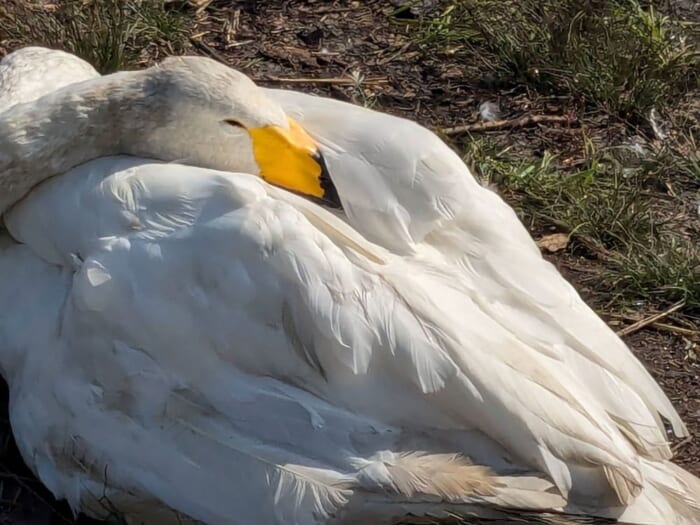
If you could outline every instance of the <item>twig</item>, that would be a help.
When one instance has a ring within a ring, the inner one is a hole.
[[[256,82],[292,83],[325,84],[332,84],[353,85],[357,83],[356,79],[339,77],[323,78],[298,78],[276,77],[262,77],[253,80]],[[388,83],[388,77],[367,77],[362,80],[362,84],[379,84]]]
[[[639,330],[660,320],[677,311],[685,306],[685,301],[683,300],[674,304],[670,307],[663,311],[638,321],[617,332],[617,336],[624,336],[629,335]]]
[[[664,331],[692,338],[696,338],[700,339],[700,330],[685,328],[665,323],[655,322],[648,326],[660,331]],[[609,318],[614,319],[631,322],[636,322],[641,321],[639,317],[603,311],[598,311],[599,315]]]
[[[597,242],[591,237],[587,235],[583,234],[574,234],[575,239],[580,242],[583,246],[591,252],[599,259],[604,261],[610,259],[612,253]]]
[[[691,435],[674,445],[671,449],[672,454],[674,455],[683,448],[689,443],[693,441],[693,436]]]
[[[493,131],[525,127],[541,123],[560,123],[575,124],[578,122],[576,118],[558,115],[526,115],[516,119],[506,119],[483,122],[478,123],[445,128],[439,130],[446,135],[453,135],[465,133]]]
[[[405,52],[413,43],[409,41],[409,42],[405,44],[398,50],[387,58],[377,61],[376,65],[381,66],[385,65],[392,61]]]
[[[226,50],[242,46],[247,45],[254,42],[253,38],[248,40],[244,40],[230,43],[225,45]]]
[[[195,14],[199,14],[208,8],[209,6],[213,1],[214,0],[189,0],[189,2],[192,6],[196,8]]]
[[[192,38],[189,38],[192,45],[212,58],[222,63],[222,64],[229,65],[226,59],[218,52],[214,49],[209,46],[201,40]]]
[[[329,14],[344,13],[354,11],[358,9],[354,7],[330,7],[326,8],[318,7],[312,7],[308,9],[299,8],[299,11],[307,13],[311,12],[315,15],[324,15]]]
[[[677,334],[693,338],[700,338],[700,331],[686,328],[679,327],[672,325],[664,323],[655,322],[651,326],[656,329],[666,331]]]

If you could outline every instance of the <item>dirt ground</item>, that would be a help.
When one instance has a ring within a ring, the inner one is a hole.
[[[252,1],[214,1],[202,12],[193,16],[191,51],[215,58],[242,70],[262,85],[302,90],[353,102],[412,119],[436,130],[477,121],[479,104],[488,101],[498,102],[507,115],[540,114],[568,115],[579,111],[579,101],[538,97],[522,88],[501,90],[487,74],[475,77],[472,66],[450,59],[449,53],[438,56],[420,48],[404,24],[396,23],[388,15],[397,8],[388,0],[300,1],[260,2]],[[694,436],[700,436],[700,362],[694,352],[700,353],[697,342],[683,335],[643,328],[625,339],[635,353],[648,367],[670,397]],[[52,502],[50,497],[24,468],[12,442],[5,416],[0,434],[5,444],[0,459],[0,502],[7,510],[0,523],[33,524],[72,523],[68,509]],[[539,155],[548,150],[575,157],[583,150],[583,140],[578,131],[561,124],[547,124],[535,127],[497,132],[499,138],[529,155]],[[578,288],[587,300],[596,303],[595,279],[597,262],[583,257],[564,253],[550,258]],[[700,476],[700,439],[694,437],[675,443],[678,464]],[[621,124],[611,120],[591,122],[597,141],[612,141],[621,134]],[[158,58],[159,51],[155,48],[144,50],[143,64]],[[630,324],[630,320],[611,316],[607,320],[617,329]],[[686,16],[698,16],[696,5],[691,2],[683,6]],[[637,313],[642,318],[648,313],[649,305],[643,305]],[[406,9],[402,16],[410,20],[416,13]],[[424,4],[428,10],[440,3],[425,0]],[[467,137],[458,137],[453,144],[457,149]],[[686,327],[694,320],[681,319]]]

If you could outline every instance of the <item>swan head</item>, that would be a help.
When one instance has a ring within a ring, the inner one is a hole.
[[[127,153],[153,156],[165,160],[189,163],[202,167],[255,174],[272,184],[319,200],[332,207],[340,207],[340,200],[317,144],[305,130],[289,116],[244,74],[210,59],[201,57],[173,57],[165,60],[157,66],[145,71],[146,79],[140,86],[131,107],[149,106],[141,115],[130,114],[134,120],[126,129],[144,125],[148,131],[135,134]],[[129,109],[121,118],[129,118]]]

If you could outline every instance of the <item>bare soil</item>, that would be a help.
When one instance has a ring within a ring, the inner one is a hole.
[[[415,42],[414,28],[391,17],[399,2],[384,0],[336,0],[232,1],[216,0],[198,13],[190,6],[191,52],[207,55],[242,70],[262,85],[307,91],[368,106],[411,119],[435,130],[478,121],[478,107],[484,101],[498,102],[506,117],[528,114],[564,115],[581,114],[581,100],[540,97],[524,88],[503,88],[486,74],[475,74],[474,64],[461,64],[448,53],[437,54],[423,49]],[[646,328],[626,337],[626,342],[651,371],[672,400],[694,436],[700,435],[700,341],[675,333]],[[73,522],[65,506],[56,504],[24,466],[12,442],[6,417],[0,420],[0,436],[5,444],[0,453],[0,505],[7,510],[0,514],[0,523],[35,525]],[[538,126],[493,132],[497,138],[525,155],[538,157],[548,150],[575,160],[583,156],[583,139],[579,130],[560,124],[543,124]],[[550,258],[592,304],[612,314],[605,317],[616,330],[632,322],[615,316],[615,305],[597,305],[596,286],[602,268],[596,259],[564,252]],[[595,141],[618,144],[624,124],[611,117],[596,116],[587,123]],[[700,440],[696,437],[675,443],[678,464],[700,476]],[[157,59],[163,50],[156,47],[144,49],[143,65]],[[697,330],[696,320],[684,316],[667,320]],[[698,12],[693,3],[681,4],[683,16],[696,16]],[[633,314],[641,318],[654,311],[653,305],[643,305]],[[420,11],[403,10],[402,20],[414,22]],[[438,7],[441,2],[424,1],[427,10]],[[452,139],[456,149],[468,137]],[[0,42],[10,50],[12,44]]]

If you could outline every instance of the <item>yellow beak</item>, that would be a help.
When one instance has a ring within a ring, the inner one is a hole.
[[[267,182],[298,193],[320,199],[330,206],[341,207],[338,195],[317,144],[299,124],[288,117],[288,128],[269,126],[247,129],[252,138],[254,155],[260,170],[261,177]]]

